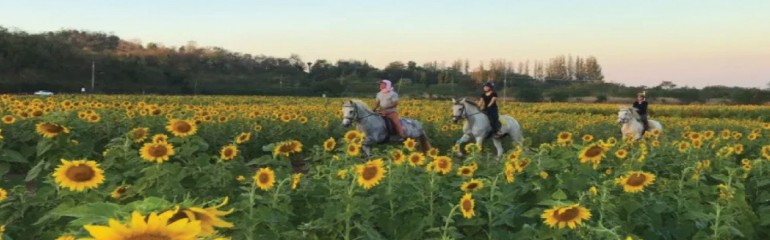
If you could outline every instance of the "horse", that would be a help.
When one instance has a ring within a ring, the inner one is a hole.
[[[359,100],[352,99],[343,102],[342,111],[343,116],[342,125],[346,128],[355,123],[358,131],[365,133],[365,138],[362,145],[362,149],[366,156],[371,156],[371,146],[375,144],[380,144],[392,142],[399,138],[395,130],[391,130],[392,126],[390,120],[370,110],[367,104]],[[421,123],[416,120],[408,118],[399,118],[406,138],[411,138],[419,141],[421,150],[424,152],[430,149],[429,140]]]
[[[623,137],[630,136],[634,136],[633,140],[637,140],[641,138],[644,126],[641,122],[640,117],[634,107],[624,106],[619,109],[617,123],[621,124],[621,132]],[[649,131],[657,130],[662,131],[663,129],[662,125],[657,121],[649,119],[648,120]]]
[[[455,125],[462,119],[467,119],[463,125],[463,136],[455,144],[461,145],[475,137],[476,144],[481,146],[485,138],[489,136],[492,130],[490,119],[480,109],[477,104],[469,101],[464,98],[456,101],[453,97],[452,102],[453,104],[452,108],[453,112],[452,121]],[[500,131],[503,133],[503,137],[507,136],[511,136],[514,142],[520,146],[523,146],[523,137],[520,125],[514,118],[508,115],[500,115],[501,125]],[[504,150],[502,146],[501,138],[493,138],[493,143],[497,150],[497,157],[502,157]],[[462,152],[458,151],[457,155],[462,156]]]

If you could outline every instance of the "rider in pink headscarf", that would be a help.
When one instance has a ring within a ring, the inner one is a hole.
[[[396,131],[402,140],[405,138],[405,135],[400,122],[399,116],[397,112],[398,99],[398,95],[393,89],[391,81],[387,80],[379,80],[380,90],[376,96],[376,101],[377,101],[373,110],[386,117],[391,120]]]

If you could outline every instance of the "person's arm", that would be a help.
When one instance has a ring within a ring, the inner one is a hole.
[[[486,107],[490,107],[494,104],[495,104],[497,97],[492,97],[491,101],[490,102]]]
[[[482,109],[485,108],[483,97],[479,98],[479,99],[477,103],[478,106],[482,107]]]

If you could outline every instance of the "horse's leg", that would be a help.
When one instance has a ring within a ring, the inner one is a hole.
[[[503,148],[501,139],[499,139],[493,138],[493,143],[497,151],[497,156],[499,160],[503,155],[504,150]]]
[[[483,136],[478,136],[480,137],[475,137],[476,143],[477,145],[483,149],[483,141],[485,137]]]
[[[462,147],[462,143],[463,144],[471,140],[472,136],[470,134],[466,133],[460,138],[460,139],[456,141],[456,145],[458,145]],[[456,154],[462,157],[463,155],[462,148],[460,148]]]
[[[371,145],[375,144],[375,140],[371,137],[370,136],[366,136],[362,145],[362,150],[363,150],[365,155],[367,158],[371,157]]]

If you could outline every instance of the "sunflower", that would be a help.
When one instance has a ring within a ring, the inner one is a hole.
[[[594,196],[598,195],[598,188],[597,190],[596,186],[591,186],[589,189],[589,193]]]
[[[0,188],[0,202],[5,201],[3,200],[7,199],[8,195],[6,190],[2,188]]]
[[[165,129],[175,136],[180,137],[185,137],[193,135],[197,132],[197,127],[195,122],[187,120],[175,119],[171,119]]]
[[[50,122],[44,122],[36,124],[36,132],[46,138],[52,138],[62,133],[69,133],[70,131],[69,129],[58,124]]]
[[[594,169],[597,168],[603,157],[605,157],[605,151],[607,150],[598,144],[592,144],[582,150],[581,151],[578,156],[581,163],[593,163]]]
[[[403,164],[406,158],[403,152],[399,149],[395,149],[390,152],[390,156],[394,164],[399,165]]]
[[[292,116],[289,114],[283,114],[280,116],[280,120],[285,123],[287,123],[291,121],[292,120]]]
[[[407,138],[403,143],[403,145],[409,152],[414,151],[414,150],[416,146],[416,142],[415,140],[411,138]]]
[[[254,130],[257,132],[260,132],[262,130],[262,126],[257,124],[257,125],[254,126]]]
[[[687,142],[683,142],[685,141],[678,143],[678,151],[682,153],[686,153],[689,148],[690,148],[690,144]]]
[[[471,180],[465,182],[461,185],[460,189],[465,192],[467,192],[479,190],[483,188],[484,186],[483,182],[480,181],[475,179],[471,179]]]
[[[430,156],[432,158],[437,158],[439,153],[439,149],[436,148],[432,148],[427,151],[428,156]]]
[[[544,171],[541,171],[539,174],[539,176],[543,179],[548,179],[549,175],[548,172]]]
[[[328,138],[323,144],[323,147],[325,151],[330,152],[334,150],[336,146],[336,140],[332,137]]]
[[[451,151],[455,153],[460,152],[461,148],[459,144],[454,144],[451,150]]]
[[[155,134],[152,138],[152,142],[155,143],[164,143],[168,141],[168,136],[164,134]]]
[[[627,157],[628,153],[629,152],[625,149],[620,149],[615,152],[615,156],[619,158],[620,159],[625,159]]]
[[[756,134],[752,133],[753,134],[749,134],[748,137],[749,140],[752,141],[756,140],[759,136],[760,135]]]
[[[520,153],[516,151],[513,151],[508,154],[507,159],[512,162],[516,161],[520,157]]]
[[[302,151],[302,146],[301,142],[294,140],[289,140],[291,141],[287,141],[279,143],[278,143],[274,149],[273,154],[274,152],[274,156],[282,155],[286,157],[287,157],[292,153],[298,153]]]
[[[762,147],[761,152],[761,156],[770,161],[770,145],[766,145]]]
[[[545,224],[552,228],[557,228],[561,229],[567,227],[574,229],[582,224],[582,221],[591,219],[591,214],[589,210],[583,207],[578,204],[562,207],[554,207],[544,211],[541,217],[544,221]]]
[[[515,180],[515,174],[516,170],[513,164],[509,162],[508,162],[506,163],[505,164],[505,169],[504,174],[508,183],[513,183]]]
[[[200,234],[202,236],[212,236],[215,232],[214,227],[223,228],[234,228],[233,224],[220,218],[221,217],[231,214],[234,210],[222,211],[219,209],[228,203],[229,198],[225,197],[220,205],[213,206],[206,208],[198,207],[182,208],[176,211],[176,212],[168,221],[168,223],[172,223],[182,219],[186,219],[190,221],[199,221],[201,229]]]
[[[302,173],[296,173],[292,175],[292,181],[291,186],[293,190],[296,190],[300,181],[300,180],[303,175]]]
[[[176,153],[173,146],[165,142],[160,142],[158,143],[145,143],[140,150],[140,154],[141,158],[147,161],[154,161],[160,164],[164,162],[170,160],[168,159]]]
[[[458,167],[457,175],[460,176],[468,177],[472,177],[475,171],[471,166],[463,166],[459,168]]]
[[[57,184],[62,187],[67,188],[72,191],[78,191],[78,192],[98,187],[105,180],[104,176],[104,172],[95,161],[87,160],[76,160],[70,161],[62,159],[61,161],[61,165],[55,169],[53,176]]]
[[[655,181],[656,176],[653,174],[641,171],[631,171],[626,174],[626,176],[620,177],[615,180],[620,185],[622,185],[625,192],[634,193],[638,192],[643,191],[645,187],[651,184]]]
[[[460,203],[460,209],[463,215],[463,217],[469,219],[476,215],[474,210],[475,206],[475,202],[473,198],[471,193],[465,193],[463,197],[461,198]]]
[[[477,152],[476,153],[483,151],[481,145],[477,145],[476,143],[468,143],[464,148],[465,151],[469,153]]]
[[[275,172],[268,167],[264,167],[266,168],[261,168],[257,171],[253,177],[254,180],[256,185],[261,189],[265,191],[269,190],[270,189],[274,186],[275,182]]]
[[[437,156],[434,161],[436,169],[436,170],[442,174],[446,174],[450,172],[452,168],[452,160],[450,157],[444,156]]]
[[[2,122],[5,124],[14,124],[16,122],[16,118],[11,115],[4,115],[2,118]]]
[[[572,134],[568,132],[560,132],[557,136],[557,143],[562,144],[567,144],[572,141]]]
[[[409,165],[414,167],[423,165],[426,158],[425,157],[423,153],[417,152],[413,152],[407,157],[409,164]]]
[[[734,148],[735,153],[739,155],[743,153],[744,149],[744,145],[740,144],[735,144],[733,148]]]
[[[2,140],[3,139],[2,130],[1,128],[0,130],[0,140]]]
[[[247,142],[250,141],[251,137],[251,133],[249,132],[243,132],[238,135],[235,140],[236,144],[242,144]]]
[[[100,115],[95,113],[93,114],[91,114],[86,117],[86,121],[92,123],[98,123],[101,119]]]
[[[138,143],[144,141],[148,136],[149,128],[135,128],[130,131],[129,131],[128,135],[131,140]]]
[[[354,157],[359,155],[360,154],[361,146],[359,145],[354,144],[350,143],[352,144],[348,144],[346,148],[346,152],[349,156]]]
[[[110,193],[111,198],[116,199],[116,200],[122,198],[124,193],[125,194],[128,191],[129,187],[128,185],[124,185],[116,188]]]
[[[591,142],[594,138],[593,136],[589,134],[585,134],[582,138],[583,141],[586,142]]]
[[[694,139],[696,140],[692,140],[692,145],[690,145],[694,148],[696,148],[700,149],[703,144],[702,140],[700,139]]]
[[[84,227],[95,240],[125,240],[148,239],[194,240],[201,231],[201,221],[191,221],[187,219],[180,219],[170,224],[168,220],[176,214],[176,211],[169,211],[159,214],[154,212],[147,216],[143,216],[138,212],[133,212],[131,220],[127,225],[121,224],[117,219],[109,219],[109,226],[84,225]]]
[[[230,160],[234,159],[237,155],[238,153],[238,149],[236,145],[229,145],[223,147],[220,152],[220,158],[222,158],[222,160]]]
[[[344,134],[343,140],[347,143],[350,143],[357,139],[360,139],[364,138],[365,134],[361,132],[356,130],[350,130]]]
[[[359,185],[365,189],[369,189],[379,184],[384,177],[387,170],[383,166],[383,161],[380,159],[374,159],[376,160],[371,160],[363,164],[361,164],[356,167],[356,171],[358,175],[357,181]]]
[[[530,160],[526,158],[525,159],[517,160],[513,162],[512,162],[515,169],[517,173],[522,172],[523,172],[526,167],[531,163],[531,160]]]
[[[339,170],[336,175],[339,179],[344,180],[346,177],[348,173],[348,170],[346,169],[341,169],[343,170]]]

